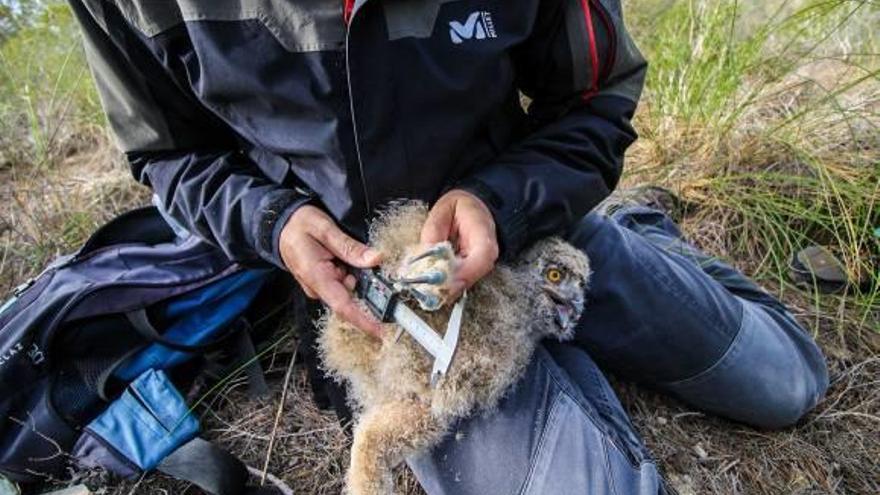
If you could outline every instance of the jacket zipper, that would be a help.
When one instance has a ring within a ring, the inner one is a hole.
[[[357,13],[361,9],[352,7],[353,9],[346,25],[345,50],[345,59],[346,77],[351,118],[353,130],[353,135],[355,143],[355,148],[360,174],[360,176],[367,212],[371,212],[372,208],[366,182],[364,166],[360,146],[357,121],[355,114],[355,110],[353,98],[350,57],[350,35],[352,26]]]
[[[602,68],[600,79],[603,80],[610,76],[613,66],[616,61],[617,41],[617,36],[616,29],[607,11],[600,1],[596,0],[590,0],[590,3],[594,5],[599,15],[600,19],[609,35],[609,41],[608,56]]]

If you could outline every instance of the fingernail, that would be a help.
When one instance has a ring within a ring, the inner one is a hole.
[[[364,261],[369,262],[379,261],[378,260],[380,256],[380,252],[374,249],[370,248],[364,252],[363,257]]]

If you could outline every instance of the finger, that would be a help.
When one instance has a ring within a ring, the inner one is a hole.
[[[315,300],[318,299],[318,294],[307,285],[298,277],[294,277],[307,298]]]
[[[448,288],[448,294],[446,298],[447,303],[456,301],[463,293],[468,287],[465,282],[457,279],[449,283]]]
[[[377,320],[366,313],[365,310],[355,303],[348,290],[343,284],[336,280],[326,280],[317,290],[322,301],[335,313],[344,320],[350,323],[356,327],[376,337],[381,337],[381,326]]]
[[[313,280],[313,288],[319,295],[322,301],[344,320],[365,331],[377,337],[381,336],[381,326],[377,320],[369,315],[359,306],[354,302],[349,291],[339,279],[334,278],[334,267],[327,264],[320,264],[315,270]]]
[[[335,279],[344,281],[344,280],[348,274],[348,272],[344,267],[337,264],[335,264],[334,269],[334,277]]]
[[[370,315],[349,296],[346,302],[338,302],[333,305],[328,304],[334,312],[344,320],[350,323],[356,327],[377,338],[381,338],[382,334],[382,329],[380,323]],[[348,294],[348,293],[341,284],[337,286]]]
[[[462,258],[461,263],[456,271],[455,278],[463,284],[463,288],[469,288],[493,269],[498,257],[498,248],[496,243],[489,240],[487,240],[472,247],[468,252],[466,256]]]
[[[343,285],[351,292],[355,290],[357,282],[356,277],[348,272],[348,271],[341,267],[337,266],[335,271],[337,280],[341,280]]]
[[[348,274],[350,275],[346,275],[343,281],[344,284],[349,291],[354,291],[356,287],[357,282],[356,278],[352,275]]]
[[[318,238],[327,249],[335,256],[350,265],[361,268],[369,268],[378,265],[381,260],[381,254],[377,251],[354,239],[347,235],[330,220],[323,220],[318,227]]]
[[[452,229],[455,211],[454,206],[454,202],[448,202],[440,201],[432,208],[422,229],[420,237],[422,244],[434,244],[448,240]]]

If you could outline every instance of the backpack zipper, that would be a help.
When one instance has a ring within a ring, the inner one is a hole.
[[[0,314],[9,305],[37,283],[40,278],[50,272],[64,267],[72,261],[76,260],[76,254],[68,254],[66,255],[58,257],[50,263],[39,273],[19,284],[16,288],[12,289],[12,300],[0,307]]]
[[[12,295],[13,299],[17,299],[28,289],[34,285],[38,277],[32,277],[16,287],[12,291]],[[5,310],[5,304],[4,307]]]
[[[5,302],[0,307],[0,314],[1,314],[11,307],[18,299],[21,296],[13,292],[13,295]]]
[[[96,291],[105,289],[114,285],[110,282],[104,284],[93,286],[88,293],[80,293],[71,298],[55,315],[50,321],[47,327],[49,329],[39,343],[41,348],[47,349],[46,344],[52,341],[61,323],[66,317],[68,312],[85,297]],[[239,265],[233,263],[219,272],[203,277],[194,279],[188,282],[188,284],[194,284],[205,283],[212,280],[223,278],[239,268]],[[165,283],[149,283],[141,282],[139,283],[121,283],[114,286],[118,288],[147,288],[160,287],[168,284]],[[48,350],[46,353],[46,358],[48,361],[49,355]]]
[[[77,259],[75,254],[60,256],[51,262],[38,274],[28,279],[24,282],[13,289],[12,294],[13,299],[17,299],[27,290],[31,287],[42,277],[51,271],[58,271],[56,270],[63,267]],[[0,312],[6,307],[5,304]]]
[[[13,289],[10,296],[0,307],[0,314],[4,313],[7,310],[30,288],[34,285],[39,277],[32,277]]]

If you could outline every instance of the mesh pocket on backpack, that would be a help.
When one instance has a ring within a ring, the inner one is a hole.
[[[105,404],[98,394],[98,387],[102,375],[113,363],[116,359],[104,358],[95,358],[91,359],[72,359],[65,361],[56,376],[51,389],[51,401],[60,416],[71,425],[80,425],[87,422],[101,411]]]

